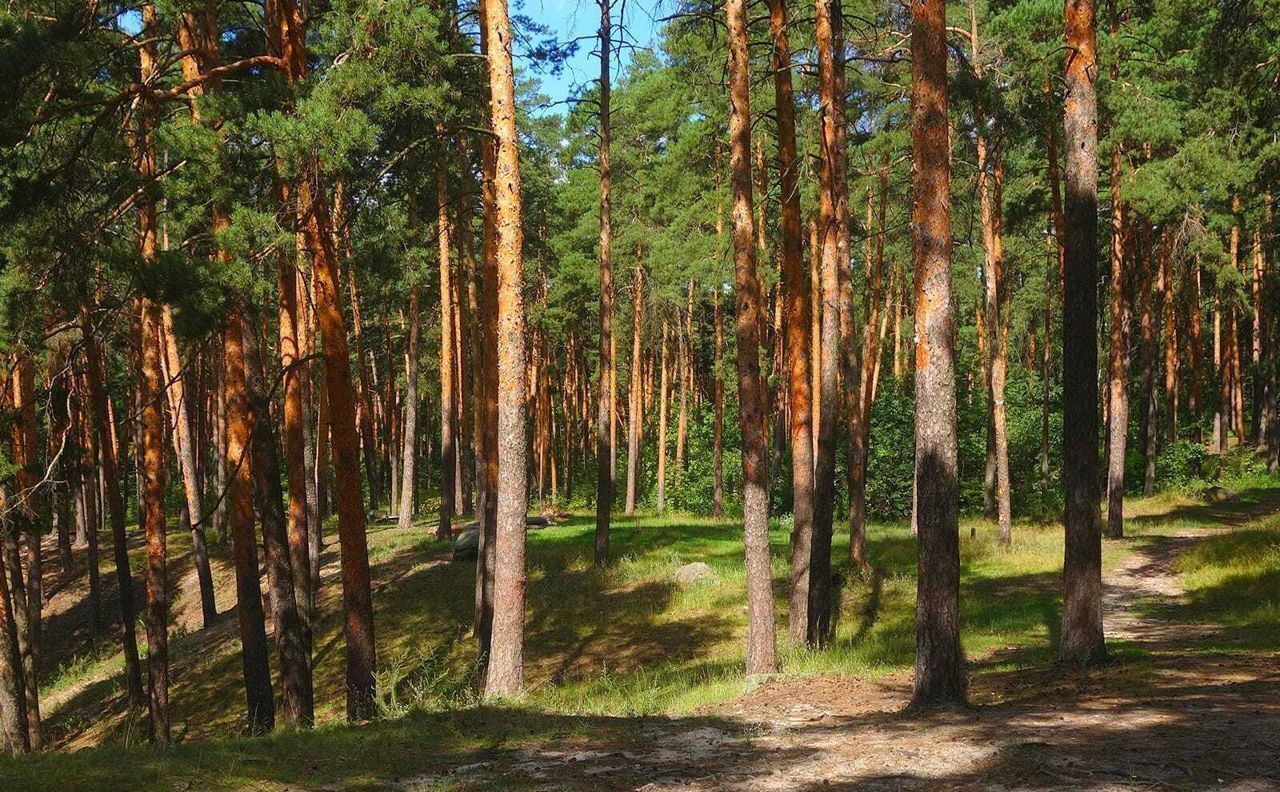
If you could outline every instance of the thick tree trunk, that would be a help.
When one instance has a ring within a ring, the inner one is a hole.
[[[277,277],[279,297],[279,345],[283,380],[282,419],[285,466],[288,494],[287,512],[289,548],[296,602],[309,624],[315,619],[315,599],[319,580],[312,577],[308,493],[305,392],[304,383],[307,370],[299,337],[300,324],[296,262],[281,254],[277,264]],[[371,489],[377,490],[377,479],[371,479]]]
[[[811,283],[803,256],[800,197],[797,175],[797,156],[791,56],[787,27],[786,0],[769,0],[775,104],[778,131],[779,184],[781,205],[781,237],[782,279],[787,331],[787,382],[790,411],[789,432],[792,464],[793,516],[791,547],[789,634],[793,641],[799,643],[807,632],[807,557],[812,538],[814,498],[812,416],[811,332],[812,326]]]
[[[29,753],[32,749],[28,727],[25,692],[26,687],[21,652],[18,641],[16,606],[5,567],[8,566],[8,537],[0,537],[6,551],[0,558],[0,727],[8,752],[15,755]],[[5,490],[0,484],[0,510],[7,507]]]
[[[913,64],[912,88],[913,234],[916,294],[916,473],[918,544],[915,681],[912,705],[925,708],[963,703],[965,696],[963,660],[959,642],[959,567],[957,461],[952,303],[951,296],[950,161],[947,110],[948,105],[945,0],[925,0],[912,5],[911,51]]]
[[[614,494],[615,439],[613,425],[613,410],[616,382],[612,380],[614,343],[612,332],[612,320],[614,300],[612,279],[611,164],[610,150],[611,136],[611,82],[610,73],[612,54],[610,0],[598,0],[601,13],[600,32],[599,131],[598,165],[600,173],[599,290],[599,364],[597,385],[598,405],[596,437],[597,474],[596,503],[595,564],[601,568],[607,563],[610,520]]]
[[[816,39],[818,55],[820,118],[819,218],[821,253],[821,326],[820,407],[818,412],[814,510],[811,546],[806,560],[808,571],[808,598],[805,640],[811,645],[826,644],[831,626],[831,576],[830,561],[835,499],[835,428],[841,365],[840,284],[847,255],[847,236],[841,227],[847,216],[847,190],[844,162],[844,125],[842,13],[839,0],[818,0],[816,7]]]
[[[449,209],[447,159],[442,125],[437,125],[437,132],[441,137],[436,170],[436,185],[440,291],[441,344],[440,349],[441,413],[441,504],[436,538],[447,541],[451,538],[458,484],[455,433],[457,422],[458,388],[455,380],[460,379],[460,372],[455,372],[455,344],[453,267],[451,252],[453,230]]]
[[[505,0],[484,0],[482,18],[487,35],[492,127],[496,139],[495,200],[495,243],[497,268],[498,468],[492,640],[485,689],[486,697],[517,696],[523,687],[523,640],[525,609],[525,542],[527,507],[527,464],[525,404],[525,321],[523,300],[522,215],[511,30]]]
[[[727,38],[729,53],[730,104],[729,125],[731,183],[733,198],[733,247],[736,303],[735,338],[744,485],[744,531],[746,552],[748,629],[747,674],[770,674],[776,670],[774,625],[768,523],[768,468],[765,411],[765,391],[759,364],[764,299],[756,271],[751,161],[750,71],[747,39],[746,0],[726,0]]]
[[[227,318],[223,336],[224,376],[227,434],[227,464],[231,474],[226,495],[228,501],[234,557],[243,676],[245,684],[248,728],[254,732],[267,732],[274,726],[274,708],[259,576],[257,544],[254,532],[254,514],[250,451],[251,417],[247,394],[243,326],[237,306]]]
[[[164,498],[163,419],[160,401],[163,397],[160,340],[161,311],[158,305],[145,296],[138,302],[140,313],[140,390],[141,516],[146,540],[147,584],[145,623],[148,646],[148,671],[149,735],[153,741],[167,744],[170,739],[168,704],[168,601],[166,583],[166,519]],[[156,118],[155,99],[145,98],[140,104],[134,149],[135,167],[139,177],[145,181],[154,178],[156,162],[152,136]],[[154,269],[157,259],[157,230],[156,207],[150,200],[139,203],[138,238],[143,265]],[[147,40],[139,50],[142,80],[147,83],[156,71],[157,45],[147,32]],[[154,31],[156,22],[154,5],[145,4],[142,13],[144,31]]]
[[[11,530],[15,550],[10,559],[13,590],[26,589],[14,600],[21,610],[17,615],[18,640],[22,661],[28,738],[31,750],[41,750],[44,741],[39,696],[39,678],[41,638],[41,614],[43,602],[41,541],[42,537],[36,500],[39,479],[37,452],[36,409],[34,391],[34,362],[29,352],[23,350],[15,356],[9,401],[14,417],[11,428],[13,460],[17,468],[15,502],[10,526],[0,527],[0,530]],[[20,536],[24,540],[27,568],[24,578],[16,550]]]
[[[1101,543],[1096,512],[1098,500],[1098,417],[1097,260],[1097,108],[1094,82],[1097,76],[1095,9],[1093,0],[1066,0],[1065,15],[1067,49],[1064,77],[1066,90],[1064,116],[1065,168],[1063,342],[1063,482],[1065,498],[1064,600],[1060,655],[1064,661],[1083,665],[1106,659],[1102,622]]]

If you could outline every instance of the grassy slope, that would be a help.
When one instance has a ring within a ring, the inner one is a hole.
[[[139,728],[120,707],[117,655],[108,643],[82,649],[45,688],[54,731],[68,748],[107,743],[110,748],[0,762],[0,787],[76,789],[131,789],[189,779],[195,788],[282,788],[303,783],[360,785],[460,762],[485,751],[634,729],[741,694],[744,579],[739,525],[694,518],[617,518],[613,543],[619,562],[605,573],[590,565],[592,519],[577,516],[569,522],[530,534],[528,661],[529,696],[508,710],[474,706],[469,679],[475,656],[465,634],[471,621],[473,566],[448,563],[448,548],[430,540],[424,526],[407,533],[379,524],[370,533],[385,720],[358,728],[340,726],[342,661],[336,568],[327,568],[325,613],[318,630],[316,676],[322,728],[307,734],[278,734],[265,739],[232,739],[242,706],[234,615],[228,613],[212,631],[179,634],[173,644],[175,719],[185,744],[169,752],[117,747],[139,743]],[[981,672],[1049,662],[1059,620],[1060,529],[1020,523],[1011,551],[995,546],[993,526],[979,520],[975,539],[962,529],[962,617],[965,651]],[[842,586],[837,640],[827,653],[783,650],[783,673],[841,673],[868,675],[908,669],[913,659],[914,542],[903,525],[876,525],[870,530],[870,549],[877,573]],[[1274,634],[1280,578],[1280,523],[1273,519],[1251,530],[1210,538],[1182,562],[1193,592],[1189,604],[1171,618],[1238,620],[1255,635]],[[1259,486],[1226,507],[1205,507],[1172,495],[1134,503],[1133,532],[1153,538],[1188,527],[1241,524],[1254,512],[1274,511],[1277,492]],[[716,584],[682,591],[670,579],[675,568],[694,559],[707,562],[722,579]],[[785,624],[785,555],[788,525],[776,525],[773,535],[779,625]],[[1228,600],[1243,574],[1257,587],[1251,611]],[[1106,543],[1105,562],[1112,564],[1125,552],[1125,543]],[[840,538],[834,554],[847,576],[846,545]],[[221,574],[223,608],[232,600],[229,576]],[[179,614],[189,606],[179,585]],[[184,536],[172,535],[180,557]],[[621,721],[632,714],[654,719]]]

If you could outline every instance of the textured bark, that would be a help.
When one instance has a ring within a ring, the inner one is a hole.
[[[289,544],[295,599],[309,623],[314,620],[316,590],[319,581],[311,576],[308,498],[307,446],[305,427],[307,419],[304,398],[306,370],[299,338],[300,322],[298,303],[297,269],[295,262],[282,255],[277,264],[277,276],[279,299],[279,347],[283,378],[282,418],[285,471],[288,489],[287,515]],[[377,489],[377,482],[374,478],[372,489]]]
[[[42,538],[36,501],[39,478],[37,453],[36,410],[34,391],[34,362],[29,352],[24,350],[15,355],[8,402],[14,416],[11,428],[13,460],[17,468],[15,493],[10,524],[0,529],[11,531],[14,551],[10,554],[12,586],[19,595],[15,597],[17,634],[22,663],[28,739],[32,751],[43,748],[43,732],[39,700],[39,680],[41,633],[41,612],[43,603],[41,542]],[[17,551],[19,536],[24,540],[27,569],[23,576]]]
[[[91,419],[105,493],[106,511],[110,522],[121,613],[121,637],[126,693],[131,707],[142,707],[144,698],[136,634],[133,583],[129,561],[126,535],[124,502],[120,489],[118,450],[112,435],[108,392],[101,351],[92,323],[88,303],[82,302],[79,309],[80,322],[85,348],[87,390],[90,397]]]
[[[733,199],[733,249],[736,303],[735,338],[744,485],[744,526],[748,624],[746,673],[769,674],[776,670],[774,625],[768,528],[768,467],[765,410],[765,390],[759,363],[764,300],[756,269],[751,154],[750,71],[747,37],[746,0],[726,0],[730,93],[729,133],[731,184]]]
[[[947,111],[945,0],[923,0],[911,6],[913,207],[912,215],[916,294],[916,416],[915,420],[918,557],[916,624],[916,654],[913,707],[926,708],[964,703],[965,694],[963,659],[959,642],[959,567],[957,462],[952,302],[951,294],[950,163]]]
[[[348,340],[337,277],[338,262],[332,235],[333,223],[318,161],[306,164],[295,186],[301,237],[313,266],[313,296],[324,349],[324,386],[321,404],[327,402],[330,413],[332,454],[337,484],[338,523],[344,611],[344,633],[347,647],[346,706],[348,720],[367,719],[373,712],[376,657],[362,480]],[[275,19],[284,47],[287,80],[292,86],[307,76],[304,15],[293,0],[275,2]],[[309,520],[313,579],[318,579],[319,520]]]
[[[815,460],[815,490],[812,536],[808,562],[808,598],[805,639],[810,645],[825,645],[831,629],[831,576],[830,561],[835,499],[835,432],[841,362],[840,291],[841,272],[847,260],[847,238],[841,226],[847,217],[847,188],[845,175],[844,136],[843,58],[842,15],[839,0],[819,0],[815,3],[819,82],[820,163],[819,172],[819,216],[821,255],[821,321],[820,406],[817,412],[817,452]]]
[[[1060,656],[1064,661],[1083,665],[1106,659],[1102,624],[1101,543],[1096,511],[1098,500],[1098,440],[1097,259],[1097,108],[1095,86],[1097,71],[1095,8],[1093,0],[1067,0],[1065,7],[1066,52],[1064,78],[1066,89],[1064,115],[1065,169],[1063,337],[1063,481],[1065,500],[1064,598]]]
[[[1112,228],[1110,282],[1110,322],[1111,332],[1109,366],[1108,407],[1107,537],[1118,538],[1123,537],[1123,502],[1125,483],[1125,463],[1129,417],[1128,386],[1128,318],[1124,280],[1127,238],[1121,185],[1123,154],[1117,145],[1112,152],[1110,181],[1112,209],[1111,224]]]
[[[613,429],[613,410],[616,382],[612,381],[614,343],[612,334],[613,296],[612,271],[611,161],[610,154],[611,132],[611,83],[610,72],[612,53],[610,0],[599,0],[601,15],[600,29],[599,134],[598,165],[600,172],[599,294],[599,365],[597,385],[598,407],[596,434],[597,475],[596,498],[595,564],[602,567],[607,563],[610,517],[614,495],[613,487],[615,448]]]
[[[485,689],[485,696],[515,696],[523,686],[523,633],[525,610],[525,542],[527,507],[527,463],[525,405],[525,321],[523,301],[522,215],[511,29],[505,0],[484,0],[482,20],[487,33],[492,129],[496,139],[495,200],[495,240],[497,271],[498,468],[492,640]]]
[[[18,638],[15,605],[9,582],[10,577],[6,572],[9,554],[5,552],[0,558],[0,731],[10,754],[28,753],[32,749],[28,727],[25,694],[25,678]],[[7,508],[5,488],[0,485],[0,509]],[[0,538],[0,542],[8,544],[8,538]]]
[[[145,536],[147,561],[145,625],[148,644],[148,673],[149,735],[152,740],[164,744],[170,741],[168,702],[168,604],[166,584],[166,521],[164,497],[163,420],[161,401],[163,394],[160,341],[161,310],[149,297],[139,299],[140,361],[139,393],[141,408],[140,427],[140,509]],[[156,159],[152,136],[156,118],[155,99],[149,96],[139,103],[138,127],[133,142],[134,166],[139,178],[145,181],[155,177]],[[156,207],[151,200],[139,202],[138,237],[143,266],[155,267],[157,259],[157,228]],[[145,43],[139,49],[142,82],[147,83],[156,71],[157,45],[147,32],[155,30],[156,14],[154,5],[146,4],[142,10]]]
[[[235,569],[237,600],[236,608],[240,634],[242,667],[247,703],[247,727],[254,732],[267,732],[274,726],[274,708],[259,576],[257,544],[254,532],[254,512],[250,454],[251,418],[246,385],[243,328],[238,306],[228,318],[223,334],[224,377],[227,433],[226,455],[229,472],[227,497]]]
[[[437,538],[448,541],[452,535],[452,519],[455,509],[458,467],[456,457],[455,432],[457,425],[458,388],[456,381],[460,379],[460,372],[455,370],[455,307],[451,250],[453,231],[449,208],[448,176],[443,127],[438,124],[436,133],[441,134],[440,147],[436,169],[437,231],[439,256],[441,337],[440,355],[441,405],[441,502]]]
[[[252,443],[251,465],[264,543],[269,602],[276,651],[280,664],[280,679],[282,691],[281,713],[287,726],[308,728],[314,721],[314,702],[311,660],[311,631],[299,612],[281,484],[281,471],[274,431],[272,427],[268,394],[262,379],[263,363],[256,334],[243,314],[241,318],[245,365],[245,382]]]

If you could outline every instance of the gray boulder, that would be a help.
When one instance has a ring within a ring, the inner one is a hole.
[[[472,527],[464,530],[455,541],[453,551],[453,560],[474,560],[478,557],[479,537],[478,527]]]
[[[1235,500],[1239,495],[1231,489],[1216,485],[1208,488],[1204,491],[1203,496],[1205,500],[1211,503],[1223,503]]]
[[[682,588],[686,589],[696,586],[713,585],[719,582],[719,578],[716,574],[705,562],[694,562],[678,567],[673,576],[675,582]]]

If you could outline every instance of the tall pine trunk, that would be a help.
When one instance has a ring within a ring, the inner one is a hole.
[[[240,634],[242,669],[245,686],[248,728],[254,732],[267,732],[274,726],[274,707],[260,585],[257,543],[254,533],[254,513],[250,450],[251,417],[246,386],[243,322],[240,316],[241,306],[235,305],[228,316],[223,334],[224,377],[227,433],[226,455],[230,476],[226,493],[234,558],[237,598],[236,608]]]
[[[505,0],[484,0],[482,17],[487,36],[492,129],[496,142],[494,224],[497,272],[498,468],[496,525],[494,549],[494,613],[485,696],[516,696],[523,687],[523,640],[525,609],[525,542],[527,507],[526,386],[525,318],[523,301],[522,214],[511,29]]]
[[[808,572],[805,558],[812,534],[814,498],[812,419],[811,320],[812,311],[809,274],[803,257],[800,196],[798,183],[794,100],[793,96],[791,54],[787,28],[786,0],[770,0],[769,5],[775,104],[778,132],[782,284],[787,330],[787,393],[790,403],[789,433],[792,469],[793,511],[790,620],[789,633],[794,641],[802,640],[801,628],[807,631],[807,588],[803,579]]]
[[[600,173],[599,287],[599,364],[597,385],[598,407],[596,434],[597,475],[596,498],[595,564],[601,568],[607,563],[611,511],[613,502],[615,445],[614,441],[613,416],[616,382],[612,380],[614,343],[612,332],[612,320],[614,300],[612,278],[612,235],[611,194],[612,184],[610,151],[611,135],[611,62],[612,56],[610,0],[598,0],[601,13],[600,32],[599,131],[598,165]]]
[[[1100,527],[1096,518],[1098,498],[1097,221],[1097,106],[1095,88],[1097,61],[1094,0],[1067,0],[1064,13],[1067,47],[1064,70],[1065,94],[1064,120],[1065,164],[1063,339],[1063,483],[1065,499],[1064,597],[1060,655],[1063,661],[1084,665],[1106,659],[1102,620],[1101,551]]]
[[[963,703],[965,696],[963,660],[959,642],[959,573],[956,417],[951,280],[950,175],[945,0],[923,0],[912,5],[911,51],[913,66],[911,101],[912,123],[913,201],[912,215],[916,294],[915,454],[918,546],[915,674],[912,706],[925,708]]]
[[[761,376],[759,357],[764,300],[756,269],[751,154],[750,73],[747,37],[746,0],[726,0],[727,38],[729,53],[730,106],[729,125],[731,186],[733,199],[733,247],[736,305],[735,319],[736,359],[744,484],[744,524],[748,623],[747,674],[770,674],[776,670],[774,625],[768,523],[768,469],[764,383]]]

